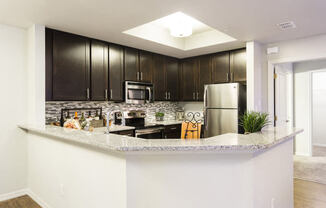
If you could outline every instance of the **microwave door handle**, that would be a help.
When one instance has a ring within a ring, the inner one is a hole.
[[[146,87],[146,91],[147,89],[149,93],[148,103],[150,103],[152,99],[152,95],[151,88],[150,87]]]

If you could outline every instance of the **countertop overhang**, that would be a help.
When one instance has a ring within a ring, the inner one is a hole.
[[[81,144],[93,147],[110,152],[129,153],[148,153],[181,152],[179,153],[188,152],[226,153],[254,153],[266,151],[271,148],[279,144],[287,141],[303,131],[302,129],[281,127],[269,127],[262,130],[262,132],[245,135],[232,133],[201,139],[144,139],[132,137],[113,134],[105,134],[102,132],[90,132],[53,126],[47,126],[43,127],[30,125],[17,125],[22,129],[28,132],[28,133],[41,135],[45,137],[54,138],[67,142]]]

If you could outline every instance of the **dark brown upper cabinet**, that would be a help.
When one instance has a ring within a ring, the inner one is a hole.
[[[193,58],[187,58],[182,61],[181,77],[182,75],[181,82],[182,100],[185,101],[196,101],[196,86],[197,72],[196,74],[197,68],[197,63],[195,59]]]
[[[167,100],[172,101],[178,101],[179,99],[179,82],[178,84],[179,78],[179,72],[178,59],[170,57],[166,57],[165,60],[165,73],[166,84]]]
[[[111,44],[113,45],[109,45],[109,80],[110,96],[110,100],[113,101],[123,101],[123,49],[121,46],[115,45]]]
[[[108,47],[107,43],[102,42],[94,40],[92,40],[91,43],[91,100],[97,101],[101,101],[108,100],[108,94],[109,96],[108,87],[109,89],[108,80],[109,79],[108,72]]]
[[[154,93],[154,97],[155,101],[163,101],[168,99],[168,97],[166,89],[166,85],[165,81],[166,79],[165,66],[165,57],[161,55],[155,54],[153,56],[153,75]]]
[[[178,74],[179,76],[178,69],[178,60],[175,58],[154,54],[153,57],[153,80],[155,93],[154,91],[154,97],[156,101],[178,101]]]
[[[90,39],[75,35],[57,31],[53,31],[53,37],[52,47],[53,51],[52,70],[52,100],[68,100],[66,101],[74,100],[78,101],[90,99]]]
[[[153,54],[149,52],[145,51],[140,51],[139,56],[140,64],[139,69],[140,73],[139,77],[140,75],[139,81],[146,82],[152,82],[152,78],[153,58]]]
[[[230,53],[228,52],[220,52],[222,53],[217,53],[212,55],[212,82],[213,84],[224,83],[230,82]]]
[[[198,72],[196,88],[196,100],[199,101],[203,101],[204,95],[204,85],[209,84],[211,84],[211,76],[212,78],[211,69],[211,56],[209,55],[205,55],[207,56],[202,56],[198,57],[197,61],[198,67]]]
[[[241,49],[239,50],[235,50],[230,52],[230,76],[231,82],[238,82],[245,83],[246,81],[246,49]]]
[[[140,76],[139,73],[139,53],[137,49],[136,49],[125,47],[124,50],[124,80],[129,81],[139,81]]]

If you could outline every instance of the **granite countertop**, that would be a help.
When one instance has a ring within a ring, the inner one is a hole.
[[[166,126],[171,125],[182,124],[182,121],[174,120],[166,120],[162,121],[147,121],[145,122],[145,126],[148,127],[157,125],[161,125]]]
[[[261,133],[256,133],[245,135],[231,133],[212,137],[203,139],[192,140],[174,139],[144,139],[119,135],[113,134],[103,134],[103,132],[91,132],[76,130],[53,126],[38,127],[26,125],[19,125],[20,128],[30,133],[35,134],[42,135],[49,138],[53,137],[64,141],[82,144],[108,151],[126,153],[161,152],[197,152],[246,153],[253,153],[267,150],[276,145],[291,139],[297,134],[303,132],[303,129],[289,128],[276,128],[272,127],[264,129]]]
[[[135,128],[136,127],[129,126],[115,125],[111,125],[110,128],[110,132],[116,132],[121,131],[134,130]],[[107,129],[107,127],[102,127],[98,128],[94,128],[94,132],[98,132],[102,133],[106,131]]]

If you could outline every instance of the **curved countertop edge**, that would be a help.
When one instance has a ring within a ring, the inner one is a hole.
[[[289,140],[303,131],[302,129],[292,128],[280,128],[270,127],[263,130],[262,132],[246,135],[231,133],[198,140],[165,139],[159,139],[151,140],[112,134],[108,135],[98,132],[89,132],[64,128],[60,127],[50,126],[41,127],[29,125],[18,125],[18,127],[28,132],[34,133],[45,136],[53,137],[66,142],[79,144],[97,148],[101,150],[119,153],[133,153],[137,154],[142,153],[192,153],[196,152],[201,153],[205,152],[210,153],[258,153],[263,152]]]

